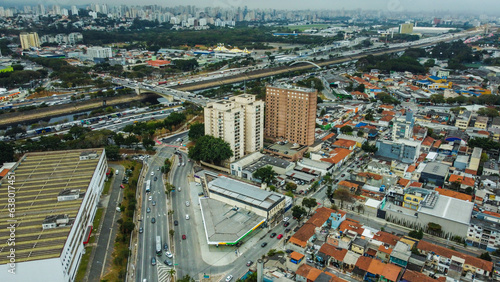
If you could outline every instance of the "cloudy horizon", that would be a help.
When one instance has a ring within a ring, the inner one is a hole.
[[[365,10],[378,10],[390,12],[423,12],[427,11],[432,12],[436,11],[447,12],[468,12],[490,14],[500,12],[500,5],[498,5],[498,0],[482,0],[478,1],[464,0],[442,0],[438,1],[428,0],[415,1],[399,0],[359,0],[355,1],[335,0],[294,1],[284,0],[275,0],[271,1],[257,0],[249,1],[237,0],[145,0],[140,2],[140,6],[147,5],[158,5],[167,7],[191,5],[202,8],[207,7],[233,8],[246,6],[251,9],[260,8],[267,8],[287,10],[317,10],[321,9],[334,10],[339,10],[343,9],[348,10],[360,9]],[[90,1],[86,4],[76,3],[71,0],[50,0],[46,1],[34,0],[18,1],[8,0],[1,4],[5,8],[10,6],[36,5],[42,3],[47,6],[52,5],[69,6],[77,4],[79,6],[95,3],[113,5],[138,5],[139,3],[134,0],[106,0]]]

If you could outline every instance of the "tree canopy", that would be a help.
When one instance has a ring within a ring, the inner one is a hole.
[[[346,202],[351,202],[353,201],[353,197],[351,193],[351,192],[344,188],[338,188],[333,194],[333,198],[336,199],[340,200],[341,204],[340,207],[342,210],[343,206],[343,203]]]
[[[188,136],[191,141],[196,141],[201,137],[205,135],[205,133],[204,124],[202,123],[196,122],[192,124],[191,124],[189,129]]]
[[[229,144],[220,138],[216,138],[210,135],[205,135],[200,137],[196,143],[189,151],[189,157],[194,160],[198,161],[202,160],[203,161],[212,163],[217,164],[221,164],[221,162],[233,156],[233,153],[231,149]]]
[[[275,179],[277,174],[273,169],[271,166],[265,166],[256,170],[252,175],[254,178],[259,179],[262,183],[271,184]]]

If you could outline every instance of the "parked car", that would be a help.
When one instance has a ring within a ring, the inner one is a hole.
[[[289,221],[289,217],[286,217],[282,220],[285,222]]]
[[[164,254],[169,258],[172,258],[174,256],[169,252],[168,251]]]
[[[271,233],[270,238],[274,238],[277,234],[278,233]]]
[[[284,225],[284,227],[288,227],[290,223],[289,222],[285,222]]]
[[[140,227],[139,229],[139,233],[143,233],[143,227]]]

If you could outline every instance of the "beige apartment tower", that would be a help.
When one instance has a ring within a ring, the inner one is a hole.
[[[275,140],[278,139],[302,145],[312,145],[315,139],[314,135],[317,103],[317,91],[313,89],[297,87],[290,85],[281,85],[279,86],[267,86],[266,91],[266,108],[265,131],[265,136]]]
[[[246,94],[232,97],[228,100],[221,100],[214,102],[208,103],[204,110],[205,134],[220,138],[229,143],[234,155],[229,161],[231,162],[241,158],[246,154],[257,151],[263,148],[264,102],[255,100],[255,95]]]
[[[40,43],[38,35],[36,32],[32,32],[30,33],[22,33],[19,35],[22,49],[24,50],[28,50],[32,47],[40,48]]]

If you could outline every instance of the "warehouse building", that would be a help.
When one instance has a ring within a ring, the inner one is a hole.
[[[0,215],[3,219],[0,224],[0,237],[9,238],[12,234],[10,229],[15,228],[15,246],[9,246],[7,239],[0,243],[0,281],[46,281],[59,282],[74,281],[84,250],[84,245],[88,243],[97,206],[104,185],[105,175],[108,167],[104,149],[92,149],[90,150],[78,150],[32,153],[23,156],[2,180],[0,187],[0,198],[6,201],[10,197],[15,197],[15,212],[9,211],[4,203]],[[8,256],[15,252],[15,265]],[[8,272],[15,266],[15,276]],[[13,192],[8,190],[9,186],[15,188]]]

